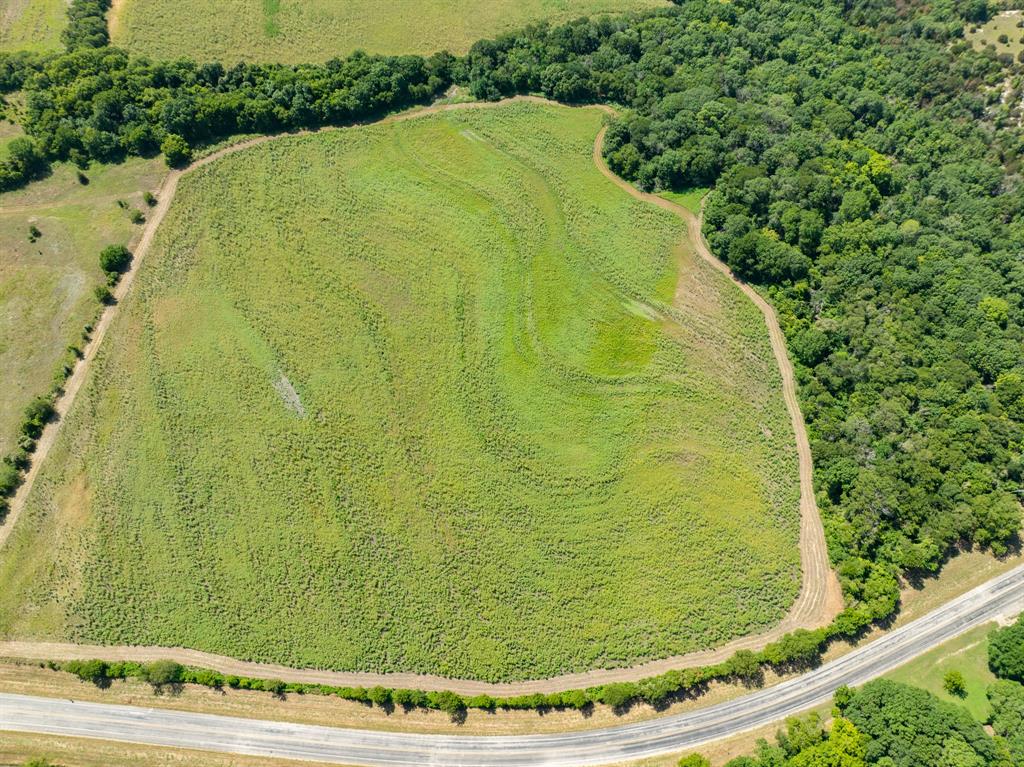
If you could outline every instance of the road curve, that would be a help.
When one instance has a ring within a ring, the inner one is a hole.
[[[792,680],[722,704],[682,714],[605,729],[549,735],[513,736],[444,736],[343,729],[155,709],[24,696],[0,693],[0,730],[97,738],[142,744],[373,767],[410,767],[431,764],[468,767],[578,767],[627,761],[681,751],[770,724],[828,701],[838,686],[863,684],[977,625],[1024,611],[1024,570],[1023,566],[996,578],[927,615],[863,647]]]
[[[701,233],[701,220],[682,206],[639,190],[613,173],[605,164],[602,152],[606,128],[602,128],[594,140],[593,159],[600,173],[634,197],[674,213],[685,221],[689,246],[717,270],[732,280],[761,311],[781,377],[784,401],[792,423],[799,460],[802,583],[800,593],[785,618],[766,632],[741,637],[712,649],[658,659],[623,668],[594,670],[520,682],[494,683],[409,673],[342,672],[295,668],[245,661],[185,648],[117,646],[106,647],[42,642],[0,641],[0,653],[11,656],[49,660],[91,659],[149,661],[166,658],[235,675],[282,679],[286,681],[346,686],[381,686],[450,690],[466,695],[519,696],[637,680],[681,668],[719,664],[740,649],[758,650],[795,628],[816,628],[828,624],[843,607],[841,588],[829,562],[823,528],[814,495],[812,456],[797,396],[793,370],[774,310],[755,290],[738,279],[710,251]],[[167,176],[135,250],[133,263],[114,292],[118,302],[104,313],[55,406],[58,418],[44,429],[25,480],[13,498],[7,519],[0,526],[0,550],[14,527],[39,472],[80,389],[98,349],[136,275],[173,200],[181,177],[223,157],[278,138],[311,133],[307,132],[261,136],[222,148]],[[430,106],[395,114],[373,124],[400,122],[446,111],[499,107],[518,100],[564,107],[539,97],[522,96],[495,102],[473,102]],[[592,105],[606,114],[614,115],[616,110],[606,105]]]

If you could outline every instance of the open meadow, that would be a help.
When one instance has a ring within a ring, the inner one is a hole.
[[[28,50],[33,51],[54,51],[61,49],[60,35],[67,23],[67,12],[68,4],[63,0],[0,0],[0,52]]]
[[[0,562],[0,633],[8,637],[182,646],[291,665],[509,680],[627,664],[710,646],[779,622],[799,589],[797,458],[762,315],[730,281],[681,246],[685,233],[677,217],[625,194],[596,170],[591,151],[603,117],[597,110],[519,104],[271,141],[219,160],[187,175],[57,441]]]
[[[0,208],[0,429],[0,457],[14,451],[24,409],[36,397],[47,393],[67,346],[80,341],[85,324],[93,319],[100,308],[93,291],[105,282],[99,263],[99,251],[108,244],[127,244],[140,228],[129,221],[130,208],[145,208],[141,193],[157,188],[165,171],[160,160],[134,159],[117,166],[95,166],[84,173],[85,184],[79,179],[77,169],[67,164],[55,166],[53,174],[19,191],[5,193]],[[0,127],[0,153],[4,152],[3,131]],[[126,202],[128,209],[118,206],[118,200]],[[40,233],[32,236],[32,226]]]
[[[465,53],[474,42],[542,20],[560,22],[582,16],[670,6],[667,0],[491,0],[481,3],[468,0],[401,0],[384,4],[371,0],[267,0],[258,3],[245,0],[115,0],[108,20],[114,44],[137,53],[159,58],[191,57],[199,61],[305,63],[347,55],[357,49],[384,54],[428,54],[447,49],[454,53]]]

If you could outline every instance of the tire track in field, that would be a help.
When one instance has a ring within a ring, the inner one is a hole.
[[[41,660],[99,659],[144,662],[168,659],[233,675],[281,679],[288,682],[350,686],[451,690],[464,695],[518,696],[637,680],[676,669],[721,663],[739,649],[758,650],[793,629],[827,626],[844,605],[838,580],[830,567],[822,523],[813,490],[813,462],[797,395],[793,369],[773,307],[710,252],[701,230],[702,219],[680,205],[640,190],[614,174],[603,161],[605,127],[596,135],[592,158],[599,172],[630,195],[677,215],[687,225],[686,243],[709,264],[737,285],[762,313],[782,379],[783,397],[793,425],[799,460],[802,582],[800,594],[783,621],[766,633],[739,638],[720,647],[617,669],[601,669],[522,682],[492,683],[410,673],[343,672],[292,668],[274,664],[252,662],[184,648],[79,645],[68,643],[0,640],[0,655]],[[55,407],[59,417],[45,428],[25,480],[12,500],[7,519],[0,529],[0,544],[2,548],[21,513],[39,471],[55,441],[101,343],[152,244],[155,233],[172,203],[180,177],[230,154],[282,137],[312,134],[316,130],[257,137],[221,149],[180,170],[170,171],[159,190],[157,206],[153,209],[134,254],[133,262],[114,292],[117,302],[105,311]],[[436,105],[396,114],[370,124],[383,125],[454,110],[497,107],[523,101],[555,106],[565,106],[539,97],[522,96],[495,102]],[[612,117],[617,112],[607,105],[595,106]]]

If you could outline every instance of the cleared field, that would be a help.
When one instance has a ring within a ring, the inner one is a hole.
[[[0,629],[8,636],[191,647],[243,658],[340,669],[426,672],[496,681],[620,665],[705,647],[781,620],[799,589],[797,456],[762,318],[734,284],[679,246],[684,234],[676,217],[623,193],[595,169],[590,153],[602,118],[597,111],[522,104],[268,142],[205,167],[182,179],[177,198],[71,413],[0,564]]]
[[[467,0],[400,0],[385,4],[372,0],[269,0],[261,3],[244,0],[116,0],[108,21],[114,44],[153,57],[173,58],[187,56],[202,60],[296,63],[323,61],[359,50],[388,54],[427,54],[446,49],[454,53],[464,53],[478,40],[542,20],[558,22],[582,16],[670,6],[667,0],[490,0],[484,3]]]
[[[52,175],[21,190],[4,194],[0,206],[0,456],[14,449],[23,411],[33,398],[47,392],[67,345],[79,340],[85,323],[92,319],[98,307],[92,290],[104,281],[97,256],[104,245],[127,243],[138,229],[117,202],[120,198],[135,207],[146,208],[141,198],[142,191],[157,188],[164,171],[159,160],[132,160],[118,166],[97,166],[87,171],[88,185],[79,182],[76,168],[66,165],[56,166]],[[30,243],[29,228],[34,225],[42,235]],[[4,129],[17,130],[7,124],[0,131],[0,152],[4,151]]]
[[[965,39],[971,43],[977,50],[982,50],[989,45],[994,46],[997,54],[1007,53],[1013,56],[1016,61],[1017,56],[1024,48],[1024,15],[1018,10],[1000,12],[983,25],[965,30]],[[1005,35],[1005,40],[999,39]]]
[[[60,35],[67,22],[67,2],[63,0],[0,0],[0,51],[30,50],[37,51],[59,50],[61,46]]]

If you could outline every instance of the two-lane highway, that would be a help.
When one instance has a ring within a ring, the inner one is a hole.
[[[687,713],[604,729],[537,736],[443,736],[346,729],[216,716],[175,711],[0,694],[0,730],[89,737],[143,744],[376,767],[432,765],[494,767],[524,767],[543,764],[575,767],[625,761],[679,751],[767,725],[828,701],[838,686],[863,684],[973,627],[1024,612],[1024,569],[1023,565],[950,602],[926,616],[840,658],[789,681],[728,702]]]

